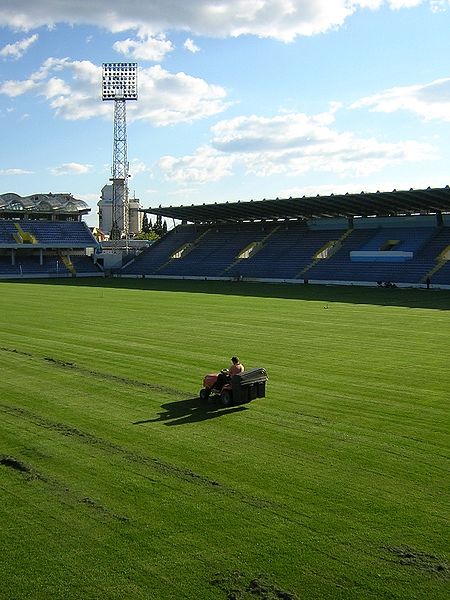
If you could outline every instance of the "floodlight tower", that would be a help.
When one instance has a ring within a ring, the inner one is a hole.
[[[113,186],[111,239],[118,239],[123,235],[127,240],[129,236],[129,222],[128,171],[126,123],[126,100],[137,100],[137,63],[102,63],[102,101],[114,101],[114,132],[112,178]]]

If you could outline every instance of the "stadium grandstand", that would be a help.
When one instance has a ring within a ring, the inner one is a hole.
[[[336,195],[187,206],[148,208],[147,213],[181,222],[149,248],[123,266],[120,274],[127,277],[192,278],[300,283],[419,286],[450,287],[450,191],[448,187],[431,189]]]
[[[104,274],[93,260],[92,256],[99,245],[82,218],[91,210],[84,201],[76,199],[69,194],[36,194],[25,197],[12,193],[0,195],[0,278],[5,279],[47,277],[100,276]]]

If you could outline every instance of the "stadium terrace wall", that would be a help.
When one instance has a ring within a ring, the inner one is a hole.
[[[115,274],[124,277],[145,277],[159,279],[197,279],[302,284],[306,283],[373,286],[391,284],[401,287],[427,287],[450,288],[450,223],[446,215],[438,226],[435,215],[355,219],[351,221],[339,219],[288,220],[270,222],[179,226]]]
[[[91,277],[104,276],[103,272],[88,254],[94,255],[94,251],[99,245],[84,222],[76,221],[12,220],[0,220],[0,279],[38,278]]]

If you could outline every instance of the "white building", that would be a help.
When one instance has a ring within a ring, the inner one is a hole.
[[[103,187],[101,191],[101,200],[97,203],[98,211],[99,227],[104,233],[109,234],[111,230],[112,226],[113,186],[110,184]],[[129,200],[130,211],[129,216],[129,228],[130,236],[136,235],[142,230],[142,225],[143,213],[139,212],[140,206],[139,200],[131,197]],[[119,228],[122,229],[124,223],[118,223]]]

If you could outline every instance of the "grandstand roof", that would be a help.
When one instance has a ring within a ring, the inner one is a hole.
[[[277,199],[245,202],[232,202],[185,206],[149,208],[142,212],[194,223],[229,222],[256,220],[291,219],[305,219],[329,217],[378,216],[390,216],[410,214],[432,214],[438,212],[450,212],[450,189],[448,185],[444,188],[429,188],[420,190],[396,191],[386,192],[333,194],[326,196],[304,196],[300,198]]]
[[[6,193],[0,195],[0,214],[3,215],[13,216],[25,213],[30,214],[57,214],[76,215],[87,214],[90,210],[89,206],[84,201],[74,198],[71,194],[65,193],[51,194],[34,194],[23,197],[15,193]]]

